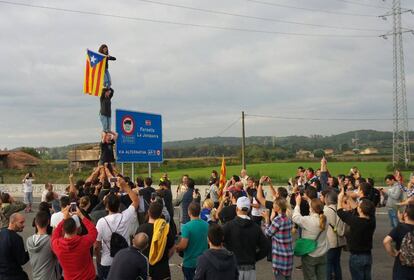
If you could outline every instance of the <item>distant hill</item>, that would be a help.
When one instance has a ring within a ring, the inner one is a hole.
[[[252,136],[246,138],[246,145],[273,145],[273,144],[281,146],[298,145],[302,148],[335,148],[342,144],[353,145],[353,139],[358,139],[356,145],[369,145],[373,144],[378,145],[392,145],[392,132],[384,132],[372,130],[358,130],[330,136],[313,135],[311,136],[290,136],[284,137],[262,136]],[[175,148],[198,147],[208,145],[239,146],[241,145],[241,137],[210,137],[206,138],[196,138],[189,140],[174,141],[164,142],[164,148]],[[414,133],[410,133],[411,138],[414,134]]]
[[[333,149],[336,153],[370,147],[378,149],[381,154],[390,154],[392,151],[392,132],[387,132],[371,130],[358,130],[329,136],[316,135],[306,136],[289,136],[285,137],[263,136],[252,136],[246,138],[247,152],[251,151],[252,154],[259,153],[265,158],[272,159],[281,159],[293,157],[296,152],[301,149],[305,150],[314,151],[320,149]],[[170,158],[198,157],[217,156],[240,156],[241,137],[208,137],[206,138],[195,138],[190,140],[170,141],[164,143],[164,158]],[[67,152],[77,147],[77,149],[89,147],[97,143],[86,143],[82,144],[76,144],[60,147],[44,148],[46,147],[35,148],[43,158],[54,159],[67,159]],[[414,132],[410,132],[410,139],[414,139]]]

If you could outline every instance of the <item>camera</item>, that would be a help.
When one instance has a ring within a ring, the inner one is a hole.
[[[154,192],[152,193],[151,194],[151,200],[155,200],[157,196],[157,194],[158,193]]]
[[[70,207],[69,211],[72,212],[76,212],[77,208],[77,206],[76,202],[72,202],[70,203]]]

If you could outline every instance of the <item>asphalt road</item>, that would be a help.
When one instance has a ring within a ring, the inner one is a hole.
[[[390,225],[384,208],[379,208],[377,211],[377,227],[374,236],[373,261],[373,279],[379,280],[392,279],[392,275],[393,259],[389,256],[388,256],[383,248],[382,242],[383,238],[387,235],[390,230]],[[262,261],[258,262],[256,267],[257,271],[257,280],[269,280],[273,279],[271,264],[263,259]],[[170,266],[172,275],[172,279],[183,279],[181,269],[179,266],[182,260],[178,255],[174,255],[170,261]],[[34,234],[34,230],[31,226],[32,221],[36,213],[29,213],[24,215],[26,216],[26,221],[24,230],[21,234],[25,241],[30,235]],[[347,252],[343,252],[341,261],[342,263],[343,279],[351,279],[348,267],[349,254]],[[294,269],[292,279],[303,279],[301,270]],[[28,263],[23,267],[30,277],[31,271],[30,263]],[[300,264],[300,258],[295,257],[294,264],[296,266]]]

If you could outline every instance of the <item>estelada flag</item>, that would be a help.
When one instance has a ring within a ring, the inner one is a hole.
[[[84,83],[84,93],[87,94],[97,96],[101,96],[103,88],[104,77],[107,57],[104,55],[88,50],[87,49],[86,62],[85,76]]]
[[[226,184],[226,166],[225,162],[224,157],[223,155],[222,162],[220,173],[219,190],[219,197],[221,198],[223,194],[223,190]]]

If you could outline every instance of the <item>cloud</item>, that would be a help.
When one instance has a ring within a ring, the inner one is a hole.
[[[0,32],[4,38],[0,50],[2,55],[0,107],[0,147],[35,146],[58,146],[72,143],[97,141],[99,137],[99,99],[82,94],[85,48],[97,49],[101,43],[108,43],[111,54],[117,57],[117,61],[109,63],[115,91],[112,107],[163,114],[164,140],[174,140],[216,135],[239,117],[243,109],[248,114],[327,118],[392,118],[392,42],[376,38],[297,37],[285,35],[254,33],[198,28],[95,16],[0,4]],[[40,5],[110,14],[209,25],[295,33],[348,35],[355,34],[378,34],[382,33],[318,28],[204,13],[171,7],[165,7],[134,0],[118,2],[103,0],[57,2],[44,0],[23,2]],[[216,0],[204,1],[177,0],[169,3],[277,19],[329,25],[389,30],[390,24],[374,17],[353,17],[268,6],[241,0],[220,1]],[[248,117],[246,121],[248,135],[287,135],[332,134],[354,129],[392,130],[392,122],[363,122],[291,121]],[[281,1],[274,3],[340,12],[379,15],[384,10],[353,5],[338,1]],[[414,72],[411,63],[414,54],[406,52],[407,93],[414,87]],[[223,133],[223,136],[241,134],[238,124]],[[408,108],[412,107],[414,101],[408,93]],[[413,46],[412,40],[405,40],[407,50]]]

